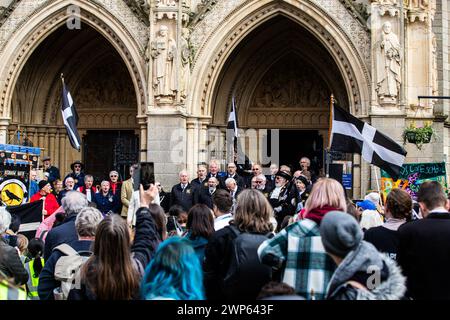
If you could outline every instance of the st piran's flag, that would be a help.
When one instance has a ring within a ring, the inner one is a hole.
[[[66,128],[69,139],[72,147],[80,151],[80,138],[77,129],[78,120],[78,116],[74,102],[70,93],[64,82],[63,84],[62,101],[62,110],[61,108],[62,113],[63,121]]]
[[[383,169],[394,178],[398,177],[400,170],[405,160],[406,152],[402,146],[367,123],[358,119],[338,106],[333,105],[331,117],[332,121],[330,136],[330,150],[351,153],[357,153],[361,154],[364,160]]]
[[[246,176],[245,170],[251,169],[250,161],[246,154],[244,153],[240,143],[238,129],[237,113],[236,108],[236,104],[234,94],[232,100],[232,104],[231,109],[228,120],[227,127],[227,132],[226,136],[227,142],[227,154],[237,155],[236,159],[230,159],[230,161],[236,162],[238,174],[242,176]]]
[[[43,200],[39,200],[37,201],[17,206],[8,206],[7,208],[8,212],[12,215],[17,215],[20,219],[20,224],[19,233],[25,235],[29,239],[35,238],[36,231],[42,221],[43,213]]]

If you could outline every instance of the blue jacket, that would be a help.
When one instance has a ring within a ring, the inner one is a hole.
[[[58,260],[63,254],[58,250],[54,250],[49,258],[46,262],[44,267],[39,276],[38,293],[41,300],[54,300],[53,290],[61,285],[60,281],[55,280],[54,275],[56,264]],[[94,241],[85,240],[81,241],[77,240],[69,244],[73,249],[78,252],[83,251],[91,251],[90,248]]]
[[[30,183],[30,187],[28,195],[28,199],[32,199],[30,198],[39,191],[39,187],[37,182],[33,180],[31,180]]]
[[[120,205],[119,198],[115,195],[113,195],[111,191],[105,196],[104,197],[101,191],[100,192],[95,194],[93,198],[93,202],[97,205],[97,209],[104,215],[106,215],[110,210],[114,213],[120,213],[119,208],[120,210]]]
[[[51,255],[54,248],[59,245],[63,243],[69,244],[77,240],[78,236],[76,232],[75,223],[76,215],[72,214],[64,220],[62,224],[50,230],[46,238],[45,242],[44,257],[45,261],[47,261]]]

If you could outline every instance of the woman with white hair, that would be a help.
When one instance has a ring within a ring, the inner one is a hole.
[[[5,207],[0,207],[0,244],[2,255],[0,262],[0,272],[9,278],[14,278],[14,283],[17,285],[22,285],[28,282],[28,274],[21,261],[18,253],[16,249],[8,245],[3,236],[9,227],[11,220],[11,216]]]
[[[76,217],[75,224],[76,231],[79,239],[70,243],[70,247],[77,252],[89,252],[95,238],[97,227],[104,217],[99,210],[92,207],[86,207],[80,211]],[[60,282],[56,280],[54,275],[56,264],[59,258],[65,254],[56,247],[47,261],[40,275],[39,280],[38,293],[41,300],[53,300],[54,298],[53,291],[60,286]]]

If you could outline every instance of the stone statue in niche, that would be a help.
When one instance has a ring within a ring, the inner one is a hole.
[[[182,101],[186,100],[187,96],[187,88],[189,84],[190,71],[190,67],[192,60],[192,48],[189,42],[189,35],[190,37],[189,29],[183,27],[182,31],[182,35],[180,39],[181,63],[179,90],[180,90],[180,100]]]
[[[401,81],[401,48],[398,37],[391,31],[392,27],[390,22],[385,22],[382,27],[382,33],[381,40],[378,46],[376,74],[377,74],[377,85],[376,89],[380,102],[396,103],[399,94]]]
[[[156,38],[151,45],[151,56],[153,59],[153,87],[155,96],[174,96],[177,90],[176,79],[176,58],[177,54],[176,47],[176,42],[168,36],[168,27],[164,25],[161,25]]]

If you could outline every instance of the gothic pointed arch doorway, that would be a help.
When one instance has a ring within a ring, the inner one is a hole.
[[[62,25],[45,38],[28,58],[18,77],[11,100],[11,120],[8,130],[11,139],[18,128],[35,145],[44,149],[43,153],[51,156],[53,162],[60,167],[62,175],[68,173],[71,163],[75,160],[82,160],[86,165],[86,171],[92,174],[99,180],[107,177],[107,173],[113,169],[120,169],[124,173],[128,172],[114,151],[118,146],[133,145],[128,152],[136,152],[129,163],[139,160],[139,143],[135,140],[140,134],[139,125],[137,120],[138,110],[137,96],[129,71],[120,54],[104,36],[87,23],[82,23],[80,29],[71,30]],[[70,147],[60,113],[61,95],[60,73],[64,73],[66,82],[76,105],[79,118],[78,129],[83,140],[82,149],[80,153]],[[130,141],[124,143],[123,138],[127,136]],[[102,157],[93,157],[92,154],[102,154]]]
[[[330,97],[332,93],[341,106],[350,106],[350,98],[338,65],[326,47],[306,28],[284,15],[279,14],[254,29],[237,45],[226,61],[222,68],[215,86],[212,101],[212,122],[210,127],[223,130],[226,125],[233,95],[237,103],[239,128],[255,130],[260,142],[269,143],[274,137],[274,129],[278,132],[279,164],[290,164],[294,170],[299,168],[300,157],[307,156],[313,161],[313,165],[318,174],[324,170],[324,149],[328,144]],[[247,152],[253,162],[263,162],[263,150],[268,148],[259,143],[247,143]],[[352,160],[351,156],[345,156],[344,160]],[[261,164],[269,166],[270,162]]]

